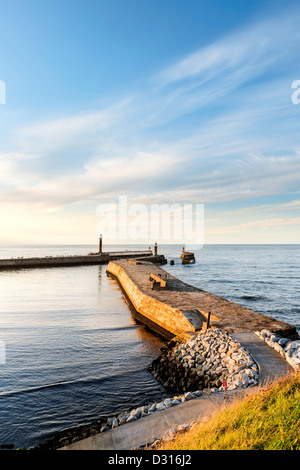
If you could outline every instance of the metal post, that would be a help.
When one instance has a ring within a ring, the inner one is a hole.
[[[205,334],[209,328],[210,322],[211,312],[208,313],[207,321],[205,327]]]
[[[100,234],[99,241],[99,253],[102,254],[102,234]]]

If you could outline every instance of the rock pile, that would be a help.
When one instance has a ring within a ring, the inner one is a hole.
[[[151,363],[148,369],[154,376],[165,388],[169,393],[176,392],[181,393],[196,390],[202,390],[207,388],[223,390],[223,381],[226,380],[228,385],[228,390],[232,390],[238,387],[245,387],[251,385],[257,385],[258,381],[258,368],[250,353],[241,346],[242,345],[225,332],[218,329],[211,329],[206,332],[196,335],[190,340],[164,351],[162,355]]]
[[[199,333],[186,342],[174,345],[174,341],[162,351],[162,355],[151,363],[148,369],[165,388],[167,392],[173,395],[161,401],[129,410],[93,423],[87,426],[82,426],[61,434],[55,439],[37,447],[38,448],[55,449],[90,436],[119,426],[187,401],[198,398],[207,393],[212,393],[224,390],[223,381],[227,381],[227,390],[232,390],[258,385],[258,367],[249,352],[238,342],[227,333],[218,329],[211,329],[205,333]],[[300,340],[293,341],[282,337],[267,330],[263,330],[255,333],[281,354],[296,370],[300,370]],[[191,422],[176,428],[176,432],[186,429],[191,426]]]
[[[300,370],[300,340],[293,341],[287,338],[282,337],[279,335],[273,333],[266,329],[255,332],[258,336],[266,342],[269,346],[273,348],[282,355],[291,366],[296,370]]]
[[[223,380],[227,381],[227,391],[258,384],[258,368],[250,354],[234,339],[224,332],[218,329],[211,329],[204,333],[197,334],[190,340],[174,346],[172,341],[169,348],[165,348],[161,356],[150,364],[149,369],[153,374],[164,386],[167,393],[177,391],[177,395],[166,398],[159,402],[141,406],[107,418],[103,423],[97,423],[97,431],[92,427],[89,436],[97,432],[103,432],[152,414],[180,404],[186,401],[196,399],[207,393],[212,393],[224,390],[223,385]],[[68,442],[74,442],[86,436],[87,428],[84,428],[84,433],[79,434]]]
[[[170,398],[166,398],[160,402],[154,403],[147,405],[141,406],[130,411],[125,411],[116,416],[108,418],[106,422],[102,427],[100,431],[102,432],[108,430],[108,429],[117,427],[123,424],[131,422],[136,420],[142,417],[148,416],[158,411],[161,411],[184,402],[194,399],[201,396],[203,392],[200,390],[192,392],[187,392],[184,394]]]

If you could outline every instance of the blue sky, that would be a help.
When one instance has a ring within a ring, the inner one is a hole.
[[[6,87],[6,104],[0,104],[0,210],[1,220],[0,243],[94,243],[99,222],[97,211],[99,204],[117,201],[120,195],[126,195],[131,203],[152,204],[205,204],[205,243],[299,243],[300,214],[300,144],[299,140],[300,106],[292,102],[292,82],[300,79],[300,6],[291,1],[111,0],[66,1],[13,1],[0,3],[0,78]]]

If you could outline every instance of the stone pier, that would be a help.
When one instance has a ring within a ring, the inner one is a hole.
[[[85,255],[75,255],[57,256],[18,258],[0,259],[0,270],[9,269],[35,268],[50,267],[65,267],[69,266],[92,265],[108,264],[110,260],[129,259],[138,257],[142,259],[150,259],[153,263],[157,262],[162,263],[163,255],[153,256],[151,249],[143,251],[131,251],[115,252],[93,253]]]
[[[136,311],[137,319],[149,326],[150,328],[168,338],[176,336],[183,339],[188,339],[196,332],[206,327],[208,319],[211,327],[215,327],[230,333],[243,333],[259,331],[267,329],[282,336],[297,339],[298,335],[295,327],[265,315],[260,314],[242,306],[185,283],[176,278],[158,266],[146,261],[130,260],[119,260],[108,263],[107,273],[116,278]]]

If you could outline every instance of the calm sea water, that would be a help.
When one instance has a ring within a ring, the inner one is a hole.
[[[43,442],[58,431],[95,420],[107,415],[132,407],[157,401],[165,395],[164,389],[147,370],[147,365],[160,354],[163,340],[136,322],[116,281],[106,277],[106,265],[58,268],[28,269],[16,271],[0,271],[0,341],[5,343],[6,361],[0,365],[0,444],[13,444],[17,447],[31,447]],[[300,333],[300,245],[207,245],[195,252],[197,264],[182,266],[179,258],[181,246],[161,246],[158,252],[175,261],[174,267],[168,263],[164,268],[184,281],[262,313],[295,325]],[[84,254],[97,248],[89,246],[51,246],[29,247],[0,247],[0,258],[70,254]],[[104,247],[108,251],[116,251],[123,247]],[[137,249],[144,249],[149,247],[140,245]]]

